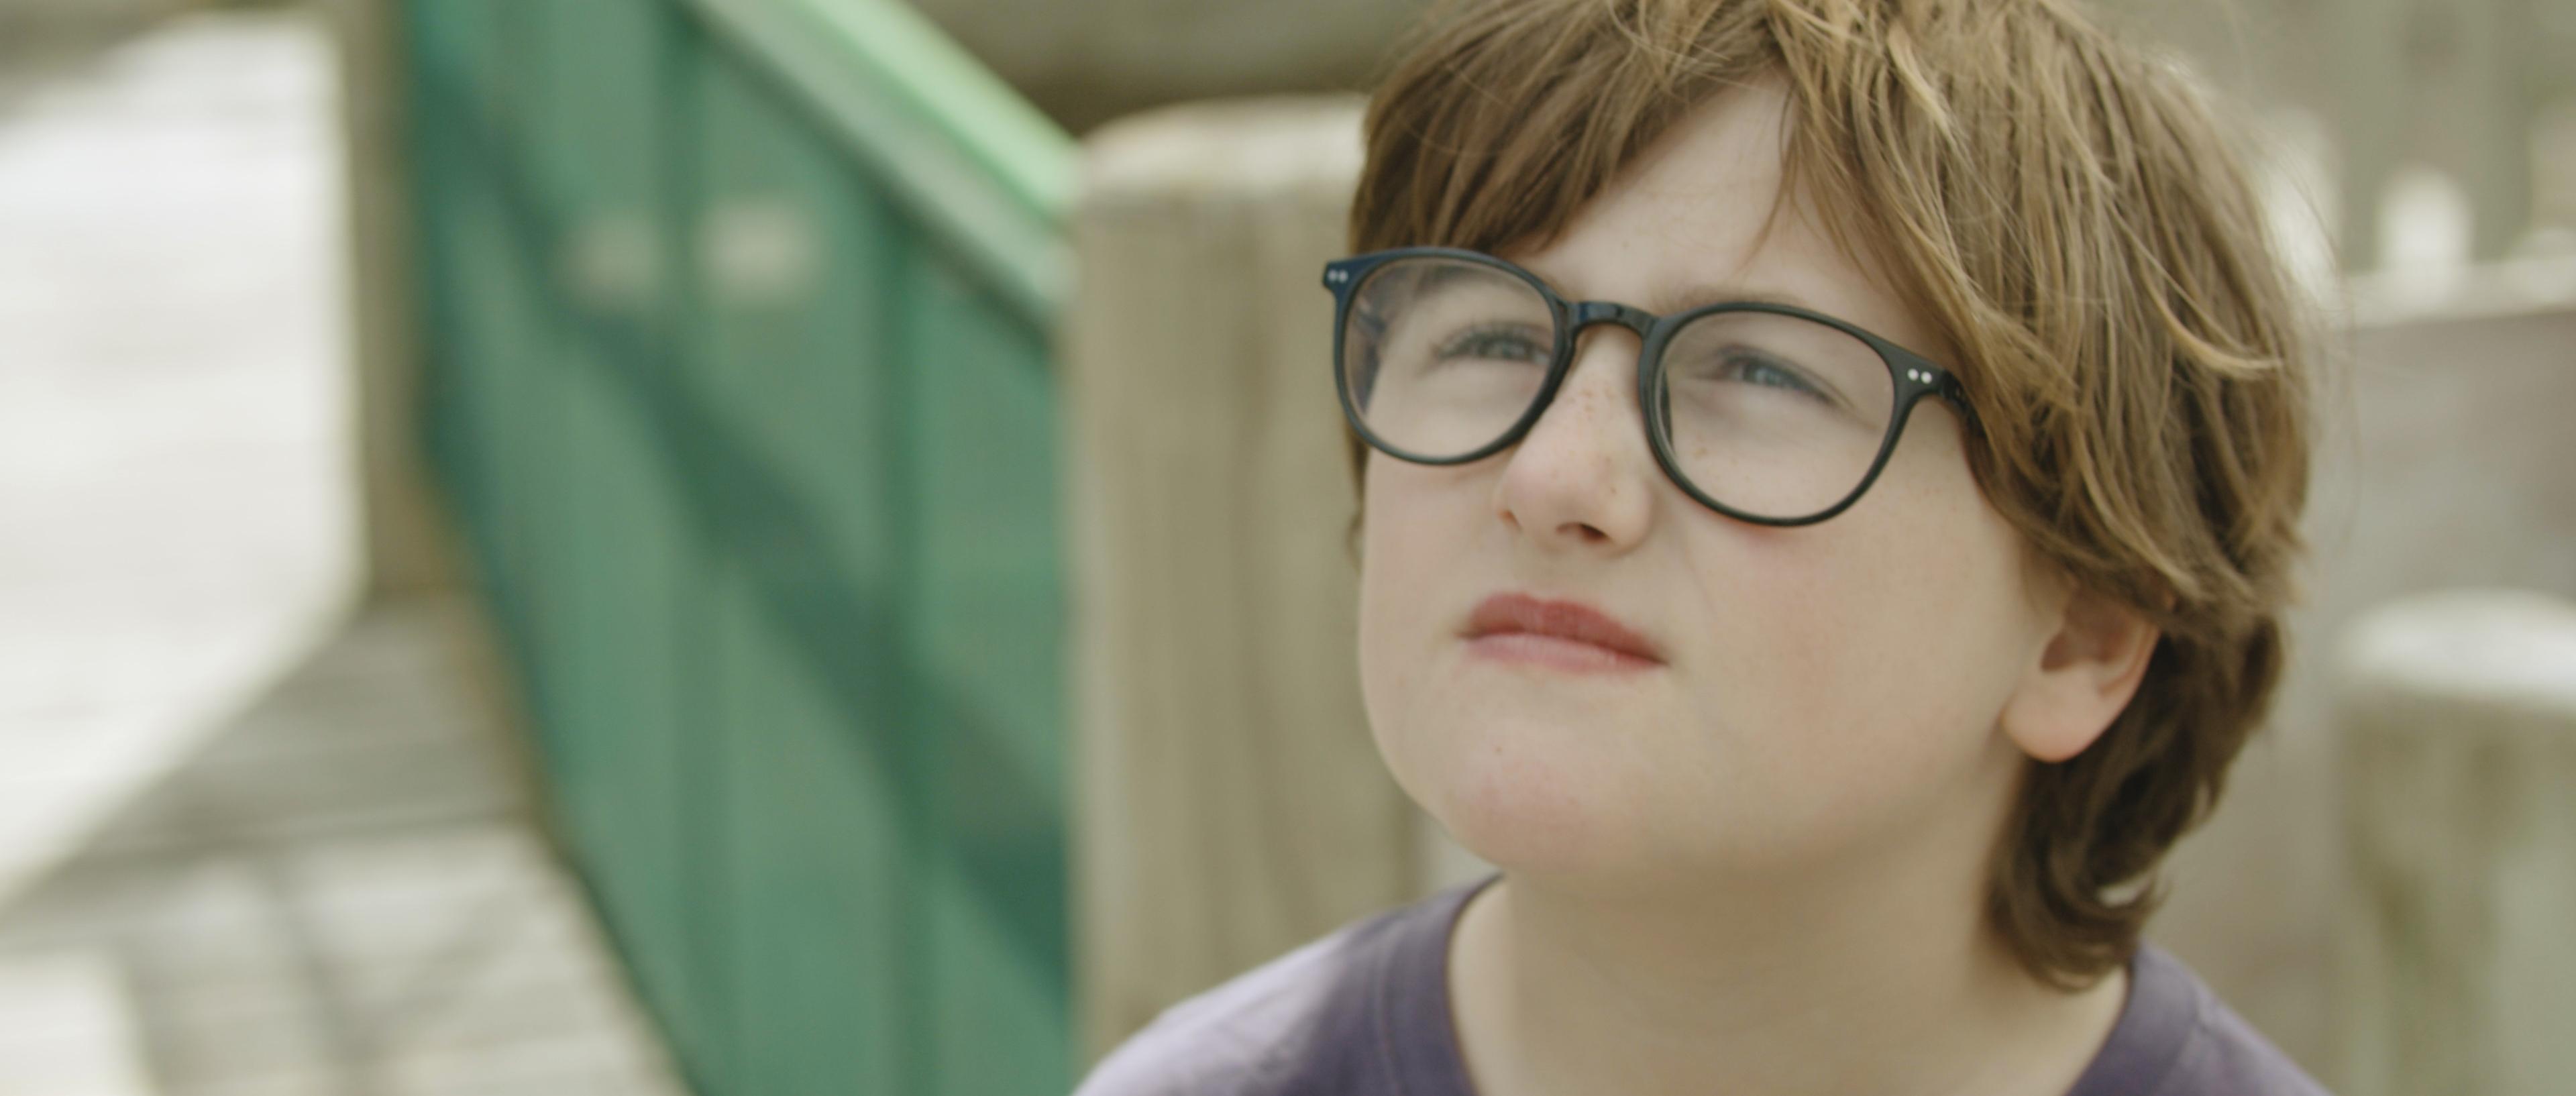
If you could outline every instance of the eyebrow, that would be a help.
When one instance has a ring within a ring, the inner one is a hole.
[[[1798,296],[1785,292],[1760,290],[1736,285],[1692,283],[1673,290],[1661,292],[1643,307],[1659,315],[1670,315],[1717,303],[1757,303],[1793,307],[1814,311],[1814,306]]]
[[[1721,283],[1693,282],[1678,287],[1665,289],[1638,306],[1658,315],[1674,315],[1707,305],[1722,303],[1754,303],[1785,306],[1820,312],[1812,303],[1792,293],[1757,289],[1740,285]],[[1561,280],[1535,267],[1525,267],[1568,300],[1581,299],[1563,291]]]

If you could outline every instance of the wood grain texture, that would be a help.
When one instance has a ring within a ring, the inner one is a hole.
[[[1079,291],[1063,338],[1074,677],[1076,968],[1087,1047],[1095,1057],[1173,1003],[1362,915],[1417,895],[1415,812],[1384,770],[1365,726],[1354,661],[1356,576],[1349,535],[1356,503],[1330,371],[1330,297],[1320,286],[1321,265],[1341,250],[1343,220],[1359,159],[1357,102],[1338,98],[1198,105],[1139,117],[1101,131],[1086,147],[1086,188],[1074,221]]]
[[[2576,603],[2528,591],[2480,590],[2418,596],[2389,605],[2363,618],[2339,653],[2338,711],[2344,738],[2342,831],[2358,890],[2336,923],[2343,985],[2342,1064],[2349,1096],[2439,1092],[2510,1096],[2562,1092],[2576,1065],[2576,1044],[2565,1038],[2576,1009],[2576,948],[2565,929],[2576,921],[2576,777]]]
[[[2334,718],[2333,645],[2367,613],[2397,598],[2464,586],[2519,588],[2576,598],[2576,554],[2565,549],[2576,528],[2576,440],[2556,424],[2576,396],[2567,347],[2576,345],[2576,310],[2564,301],[2494,313],[2472,300],[2445,300],[2426,310],[2373,308],[2338,342],[2317,397],[2313,479],[2304,524],[2310,555],[2302,571],[2303,599],[2289,612],[2291,659],[2263,726],[2237,758],[2215,816],[2183,841],[2166,863],[2172,898],[2148,925],[2148,936],[2191,964],[2223,999],[2331,1089],[2344,1091],[2333,1035],[2340,1007],[2330,926],[2356,897],[2337,827],[2338,802],[2354,794],[2337,783],[2343,737]]]

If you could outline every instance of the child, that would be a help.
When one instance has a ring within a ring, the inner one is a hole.
[[[1349,257],[1326,268],[1338,323],[1335,371],[1362,468],[1360,674],[1376,743],[1402,788],[1498,875],[1348,927],[1168,1011],[1094,1070],[1082,1094],[1705,1094],[2267,1096],[2321,1091],[2171,957],[2139,941],[2161,855],[2211,807],[2282,666],[2282,613],[2306,483],[2307,348],[2298,306],[2238,160],[2183,77],[2114,41],[2058,0],[1465,0],[1439,8],[1372,103]]]

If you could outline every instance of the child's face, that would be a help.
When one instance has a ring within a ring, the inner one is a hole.
[[[1507,869],[1612,879],[1694,878],[1904,848],[1932,833],[1991,834],[2021,759],[1996,718],[2053,629],[2026,576],[2020,539],[1973,484],[1955,411],[1932,399],[1919,405],[1884,473],[1852,509],[1817,525],[1773,529],[1732,520],[1693,502],[1661,473],[1648,447],[1635,397],[1636,337],[1606,323],[1588,329],[1555,402],[1517,446],[1470,466],[1426,467],[1371,453],[1366,470],[1360,649],[1364,695],[1380,749],[1401,785],[1470,850]],[[1759,87],[1726,94],[1686,119],[1545,250],[1508,253],[1570,299],[1609,299],[1649,307],[1687,287],[1731,287],[1799,302],[1942,360],[1931,326],[1789,204],[1763,237],[1781,182],[1782,96]],[[1580,648],[1464,637],[1482,602],[1509,594],[1586,604],[1647,639],[1657,657],[1600,667]]]

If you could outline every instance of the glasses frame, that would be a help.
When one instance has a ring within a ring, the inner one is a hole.
[[[1568,301],[1538,276],[1506,260],[1477,251],[1442,247],[1403,247],[1339,258],[1324,265],[1323,284],[1335,297],[1333,364],[1336,388],[1347,422],[1368,445],[1386,454],[1416,464],[1446,466],[1479,461],[1516,445],[1549,407],[1570,369],[1581,332],[1597,324],[1614,323],[1640,336],[1636,393],[1651,450],[1666,477],[1697,502],[1730,518],[1764,526],[1791,527],[1823,522],[1849,509],[1872,486],[1891,457],[1917,402],[1928,396],[1948,401],[1972,432],[1977,424],[1962,385],[1950,371],[1895,343],[1839,318],[1790,305],[1756,301],[1718,302],[1663,316],[1613,301]],[[1872,348],[1889,371],[1895,406],[1879,447],[1861,481],[1841,499],[1814,514],[1787,518],[1758,515],[1731,507],[1710,496],[1681,472],[1670,441],[1670,428],[1651,395],[1661,378],[1665,346],[1686,324],[1710,315],[1731,312],[1771,313],[1819,323],[1854,337]],[[1438,458],[1407,452],[1371,432],[1354,399],[1343,355],[1354,293],[1378,268],[1400,260],[1434,258],[1474,263],[1509,274],[1536,290],[1551,310],[1555,340],[1548,371],[1535,398],[1519,419],[1490,443],[1462,456]]]

